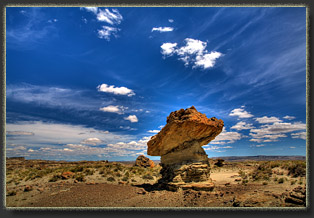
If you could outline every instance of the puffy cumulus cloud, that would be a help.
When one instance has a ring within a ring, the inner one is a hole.
[[[285,118],[283,119],[292,120],[296,118],[297,117],[292,116],[288,116],[288,115],[282,118]]]
[[[274,116],[270,117],[265,116],[263,117],[255,118],[256,121],[263,124],[264,123],[272,123],[281,122],[283,121],[279,119],[276,117],[272,117]]]
[[[103,141],[98,138],[88,138],[80,142],[83,144],[88,144],[96,146],[97,145],[102,143]]]
[[[174,28],[170,27],[154,27],[154,29],[153,27],[151,31],[154,32],[154,31],[161,32],[161,33],[164,32],[170,32],[174,30]]]
[[[235,129],[239,131],[242,130],[246,130],[251,129],[256,127],[252,126],[254,125],[241,121],[239,122],[235,125],[231,127],[231,129]]]
[[[249,140],[251,141],[258,142],[258,143],[263,142],[269,142],[278,141],[278,138],[283,138],[288,136],[284,133],[296,132],[295,131],[305,130],[306,128],[306,124],[299,122],[291,123],[287,123],[277,122],[279,123],[275,123],[263,125],[259,128],[251,129],[250,132],[250,136],[253,138]],[[299,133],[294,133],[297,134]]]
[[[293,138],[297,138],[306,140],[306,132],[299,132],[297,133],[291,133],[291,137]]]
[[[120,114],[124,114],[124,111],[128,109],[128,107],[120,106],[108,105],[110,106],[103,107],[99,109],[100,111],[114,113]]]
[[[168,19],[168,22],[173,23],[175,21],[172,19]]]
[[[149,130],[146,132],[153,133],[159,133],[161,131],[159,130]]]
[[[138,117],[137,119],[136,115],[129,115],[129,116],[124,118],[124,119],[129,121],[133,123],[136,122],[138,122]]]
[[[163,43],[161,46],[161,50],[162,48],[161,53],[164,55],[170,55],[174,54],[176,50],[175,49],[176,45],[177,47],[177,43]]]
[[[113,35],[113,36],[118,37],[117,33],[119,33],[117,32],[121,30],[120,29],[115,27],[103,26],[102,27],[102,28],[97,30],[98,34],[98,37],[102,39],[107,39],[105,40],[110,41],[110,36]]]
[[[212,144],[225,144],[234,143],[236,141],[241,139],[242,137],[242,135],[240,133],[236,132],[228,132],[224,127],[222,132],[213,140],[209,143]]]
[[[101,92],[112,93],[116,95],[127,95],[129,97],[133,96],[134,95],[135,95],[134,91],[131,89],[124,87],[115,87],[114,85],[100,84],[102,85],[97,86],[98,91]]]
[[[243,107],[239,108],[237,108],[232,110],[229,115],[230,116],[238,116],[240,118],[249,118],[253,117],[253,115],[246,111],[245,111]]]
[[[200,40],[189,38],[184,39],[185,45],[180,47],[177,47],[177,43],[163,43],[161,46],[161,53],[166,56],[171,56],[175,54],[179,55],[179,60],[183,61],[186,66],[187,66],[192,63],[192,67],[195,68],[200,67],[204,69],[210,68],[214,66],[217,59],[222,56],[222,53],[216,51],[208,52],[206,49],[207,43]]]
[[[33,132],[23,131],[8,131],[5,133],[9,136],[33,136],[34,134]]]

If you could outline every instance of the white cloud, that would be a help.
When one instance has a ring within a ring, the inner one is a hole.
[[[241,139],[242,137],[240,133],[236,132],[230,132],[226,131],[225,127],[223,127],[223,131],[213,140],[209,143],[212,144],[223,144],[234,143],[236,141]]]
[[[179,56],[179,60],[183,61],[187,67],[191,63],[193,68],[200,67],[204,69],[210,68],[214,66],[215,64],[216,59],[217,59],[222,56],[222,53],[215,51],[210,52],[210,53],[205,49],[207,45],[207,43],[200,40],[189,38],[187,38],[183,41],[185,41],[185,46],[182,46],[176,49],[177,43],[163,43],[161,47],[162,48],[161,53],[166,56],[166,55],[170,56],[174,54],[176,54]]]
[[[110,41],[110,36],[112,35],[116,37],[117,37],[117,32],[121,30],[120,29],[115,27],[103,26],[102,25],[102,29],[98,29],[97,31],[98,33],[98,37],[102,39],[107,39],[105,40]]]
[[[288,116],[288,115],[282,118],[290,120],[292,120],[296,118],[293,116]]]
[[[22,136],[31,136],[35,134],[33,132],[21,131],[7,131],[7,133],[6,131],[7,135]]]
[[[91,13],[97,14],[98,8],[99,7],[82,7],[80,8],[81,10],[84,9],[88,11],[89,12],[93,12]]]
[[[98,21],[107,22],[107,23],[112,25],[116,25],[120,24],[123,19],[122,15],[121,15],[117,9],[112,9],[112,11],[111,11],[108,9],[102,10],[100,8],[97,14],[97,19]]]
[[[98,138],[88,138],[84,140],[80,143],[85,144],[87,144],[96,146],[98,144],[102,143],[103,141]]]
[[[149,130],[146,132],[153,133],[159,133],[161,131],[159,130]]]
[[[306,129],[306,124],[300,123],[301,122],[296,122],[294,123],[277,123],[267,124],[260,127],[262,128],[251,129],[250,132],[250,136],[253,138],[249,141],[254,141],[259,143],[262,142],[269,142],[278,141],[278,138],[288,137],[283,133],[287,133]],[[299,136],[297,132],[295,136]],[[302,137],[302,134],[300,134],[300,137]]]
[[[119,25],[123,19],[123,17],[119,12],[117,9],[111,9],[111,11],[108,9],[103,10],[96,7],[83,7],[85,8],[81,8],[93,13],[96,17],[97,21],[101,22],[105,22],[111,25],[112,26],[102,26],[102,28],[97,30],[98,37],[102,39],[107,39],[105,40],[110,41],[110,38],[112,35],[117,38],[118,37],[117,33],[121,30],[115,26]],[[87,24],[87,20],[84,17],[83,21]]]
[[[253,124],[249,124],[245,122],[241,121],[242,122],[239,122],[235,125],[231,127],[231,129],[235,129],[239,131],[241,130],[245,130],[255,128],[255,127],[251,125]]]
[[[297,133],[291,133],[291,137],[294,138],[298,138],[306,140],[306,132],[299,132]]]
[[[255,119],[257,122],[262,123],[273,123],[279,122],[283,121],[281,120],[276,117],[271,117],[263,116],[265,117],[255,118]]]
[[[233,109],[229,115],[230,116],[238,116],[240,118],[249,118],[253,117],[253,115],[246,111],[242,108],[235,108],[237,109]]]
[[[177,43],[163,43],[161,46],[162,51],[160,52],[164,55],[171,55],[175,52],[175,48],[177,45]]]
[[[295,149],[297,147],[292,146],[288,147],[291,149]]]
[[[174,30],[172,27],[154,27],[154,29],[153,27],[151,31],[154,32],[152,31],[162,32],[160,33],[165,32],[170,32]]]
[[[169,22],[172,23],[175,21],[172,19],[168,19]]]
[[[106,84],[102,84],[98,86],[97,87],[98,91],[103,92],[116,94],[114,95],[126,95],[130,97],[134,95],[135,95],[134,91],[128,88],[124,87],[114,87],[114,85],[110,85],[110,86]]]
[[[165,126],[163,125],[161,125],[157,128],[161,129]]]
[[[222,54],[220,52],[216,52],[216,51],[208,54],[202,55],[198,55],[196,56],[195,67],[203,67],[205,69],[213,67],[215,64],[215,60],[221,56]]]
[[[110,106],[103,107],[98,110],[100,110],[104,112],[107,112],[120,114],[124,114],[124,112],[127,108],[128,110],[128,107],[120,106],[108,105]]]
[[[123,118],[126,120],[128,120],[133,123],[134,122],[138,122],[138,117],[137,119],[136,115],[128,115],[130,116]]]

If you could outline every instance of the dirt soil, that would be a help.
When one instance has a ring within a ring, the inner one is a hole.
[[[141,180],[137,183],[121,182],[109,182],[105,180],[96,173],[90,179],[83,182],[73,182],[73,180],[63,180],[55,182],[48,182],[43,178],[32,181],[22,182],[17,185],[7,185],[7,189],[6,206],[10,208],[21,207],[159,207],[163,208],[170,207],[305,207],[301,205],[285,202],[285,196],[294,188],[300,186],[297,183],[292,185],[288,182],[280,184],[277,182],[268,182],[267,184],[260,182],[250,182],[243,184],[237,167],[213,168],[211,176],[216,188],[212,191],[205,191],[183,190],[174,191],[162,190],[155,185],[156,179],[151,181]],[[252,166],[241,168],[244,172],[249,172],[252,168]],[[13,187],[17,194],[9,194]],[[31,186],[30,190],[26,189]]]

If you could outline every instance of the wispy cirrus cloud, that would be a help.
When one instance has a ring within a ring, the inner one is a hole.
[[[162,33],[165,32],[170,32],[174,30],[174,28],[172,27],[155,27],[153,28],[152,28],[151,32],[155,32],[154,31]]]
[[[121,29],[120,30],[117,26],[123,21],[123,16],[119,13],[118,9],[116,9],[112,8],[111,10],[107,8],[106,9],[102,9],[97,7],[81,7],[81,10],[85,10],[92,13],[96,16],[96,20],[99,22],[104,22],[110,25],[111,26],[105,25],[101,26],[101,28],[97,30],[98,38],[103,39],[107,39],[105,40],[110,41],[112,35],[116,38],[118,37],[118,33]],[[86,17],[85,19],[84,23],[87,23]]]
[[[187,66],[191,64],[193,68],[195,68],[199,67],[205,69],[212,68],[215,64],[217,59],[222,56],[222,53],[215,51],[209,52],[206,50],[207,42],[204,42],[200,40],[189,38],[184,39],[185,45],[180,47],[176,46],[179,44],[175,43],[169,43],[169,42],[161,44],[161,53],[166,57],[175,55],[179,56],[179,60],[183,61],[186,67]]]

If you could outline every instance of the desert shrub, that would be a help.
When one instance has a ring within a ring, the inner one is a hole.
[[[124,176],[129,177],[130,175],[128,171],[124,174]]]
[[[109,177],[108,176],[107,181],[113,182],[111,181],[116,181],[114,177]]]
[[[298,184],[301,185],[304,183],[300,180]]]
[[[133,182],[137,182],[137,180],[133,179],[130,180]]]
[[[298,181],[294,180],[293,180],[289,183],[292,185],[293,185]]]
[[[264,162],[259,165],[258,165],[254,171],[250,173],[250,175],[253,181],[264,180],[269,180],[272,174],[272,170],[271,166],[269,162]]]
[[[49,179],[49,182],[55,182],[59,180],[59,179],[63,179],[62,178],[60,174],[56,174],[54,175],[53,176],[53,177]]]
[[[238,173],[239,175],[242,179],[246,179],[248,177],[244,171],[240,170],[239,171]]]
[[[85,176],[83,174],[80,174],[76,175],[75,179],[80,182],[84,182],[85,180]]]
[[[93,175],[95,171],[93,170],[95,169],[90,169],[88,168],[83,171],[85,175]]]
[[[281,183],[279,184],[284,183],[285,179],[284,181],[284,178],[279,178],[278,181],[278,183]]]
[[[274,179],[273,179],[275,182],[278,181],[278,177],[274,177]]]
[[[117,177],[121,177],[122,175],[118,172],[115,174]]]
[[[122,178],[122,181],[128,181],[128,176],[127,178],[126,176]]]
[[[104,168],[103,170],[102,168],[99,172],[99,174],[104,174],[105,172]]]
[[[269,184],[266,182],[261,183],[264,185],[265,185]]]
[[[77,166],[71,169],[70,170],[70,171],[75,173],[79,172],[83,172],[84,168],[83,166]]]
[[[298,176],[304,177],[306,174],[306,163],[303,161],[294,161],[287,167],[288,171],[288,175],[292,176],[293,177],[300,177]]]
[[[141,177],[144,179],[153,180],[154,178],[149,174],[147,174]]]
[[[13,196],[17,194],[18,193],[14,190],[10,191],[6,194],[9,196]]]

